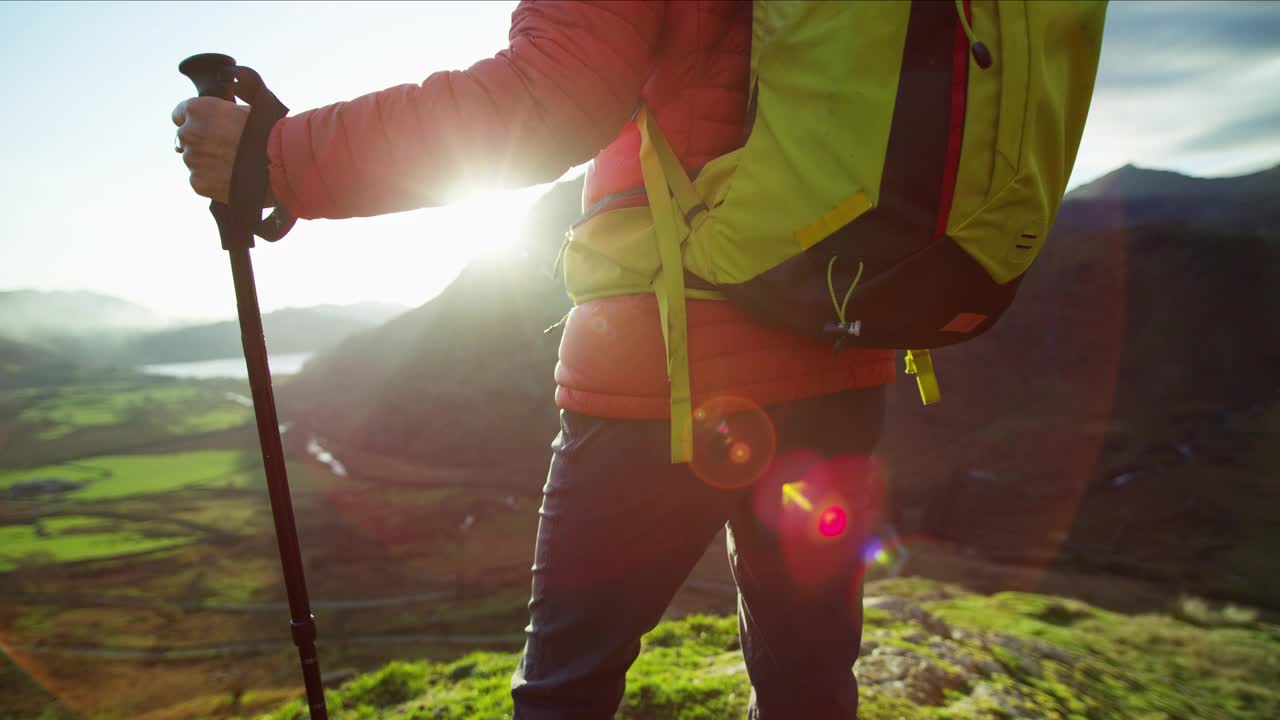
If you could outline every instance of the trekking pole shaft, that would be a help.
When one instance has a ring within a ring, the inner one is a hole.
[[[302,559],[289,489],[281,439],[250,253],[253,242],[253,228],[237,217],[227,205],[215,201],[209,208],[217,222],[223,246],[229,253],[237,305],[238,317],[279,552],[291,618],[291,635],[300,657],[311,720],[328,720],[316,645],[316,630],[306,587]],[[200,95],[235,101],[236,65],[232,57],[214,53],[206,53],[187,58],[179,66],[179,71],[191,79]]]
[[[327,720],[322,681],[315,642],[316,630],[306,587],[302,559],[289,489],[256,289],[248,247],[238,247],[229,251],[242,339],[261,449],[291,618],[291,633],[301,661],[308,704],[312,720]]]

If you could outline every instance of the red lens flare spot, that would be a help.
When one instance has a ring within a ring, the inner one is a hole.
[[[832,506],[823,511],[819,518],[818,528],[821,535],[825,537],[832,538],[837,536],[844,532],[848,525],[848,518],[844,509],[837,506]]]
[[[700,404],[692,414],[693,456],[691,466],[693,473],[706,484],[723,489],[733,489],[747,486],[755,482],[773,460],[776,444],[775,433],[771,419],[760,406],[745,398],[730,396],[715,396]]]

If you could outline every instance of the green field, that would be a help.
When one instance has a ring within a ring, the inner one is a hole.
[[[242,381],[183,381],[117,375],[94,383],[0,391],[0,647],[8,653],[0,667],[0,718],[76,718],[80,720],[180,720],[228,716],[256,706],[266,712],[288,698],[297,662],[288,642],[288,623],[272,519],[251,410],[243,405],[248,390]],[[284,437],[292,499],[317,617],[325,631],[325,667],[374,669],[390,658],[454,658],[462,651],[449,642],[346,643],[343,638],[508,634],[523,623],[528,556],[537,518],[536,502],[508,508],[501,492],[418,484],[417,468],[389,484],[338,475],[308,455],[305,430]],[[459,529],[465,516],[478,518],[465,536]],[[357,603],[326,608],[325,600]],[[228,706],[237,686],[246,692]]]
[[[66,516],[42,519],[32,524],[0,527],[0,572],[14,569],[21,561],[66,562],[105,558],[150,551],[177,546],[191,541],[192,537],[181,535],[156,535],[154,530],[141,523],[127,523],[128,529],[122,529],[120,521],[83,516]]]
[[[46,466],[0,473],[0,489],[27,481],[54,478],[88,482],[88,486],[66,493],[67,498],[86,501],[128,497],[169,491],[195,484],[215,482],[234,476],[239,480],[245,465],[242,452],[229,450],[208,450],[162,455],[132,455],[96,457],[78,460],[74,463]]]
[[[134,421],[147,421],[165,425],[172,434],[182,435],[216,431],[238,426],[252,420],[252,410],[228,399],[214,388],[185,384],[163,384],[139,387],[94,386],[66,388],[46,393],[19,413],[17,419],[20,423],[38,428],[36,437],[41,440],[55,440],[82,429],[124,424]]]

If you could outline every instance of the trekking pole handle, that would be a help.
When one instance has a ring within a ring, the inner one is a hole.
[[[276,120],[287,115],[288,109],[264,84],[259,74],[250,68],[238,66],[233,57],[218,53],[202,53],[187,58],[179,64],[178,70],[193,82],[200,97],[215,97],[232,102],[239,96],[250,106],[250,113],[237,150],[231,181],[231,196],[228,203],[213,203],[210,209],[223,232],[223,248],[229,250],[238,247],[252,247],[254,235],[273,242],[280,239],[292,229],[296,219],[279,206],[263,220],[261,200],[268,193],[269,175],[261,158],[265,156],[268,137]]]
[[[230,56],[218,53],[202,53],[187,58],[178,65],[179,72],[188,77],[196,87],[198,95],[202,97],[216,97],[230,101],[235,101],[234,88],[236,61]]]

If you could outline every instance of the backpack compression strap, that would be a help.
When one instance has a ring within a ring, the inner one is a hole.
[[[635,118],[641,135],[640,162],[658,245],[661,271],[654,284],[667,356],[667,368],[671,391],[670,414],[672,462],[681,464],[692,460],[692,429],[693,417],[691,400],[682,244],[690,231],[690,223],[697,224],[705,207],[647,107],[642,104]]]
[[[906,373],[916,376],[923,406],[940,401],[940,388],[934,370],[930,350],[906,350],[905,361]]]

